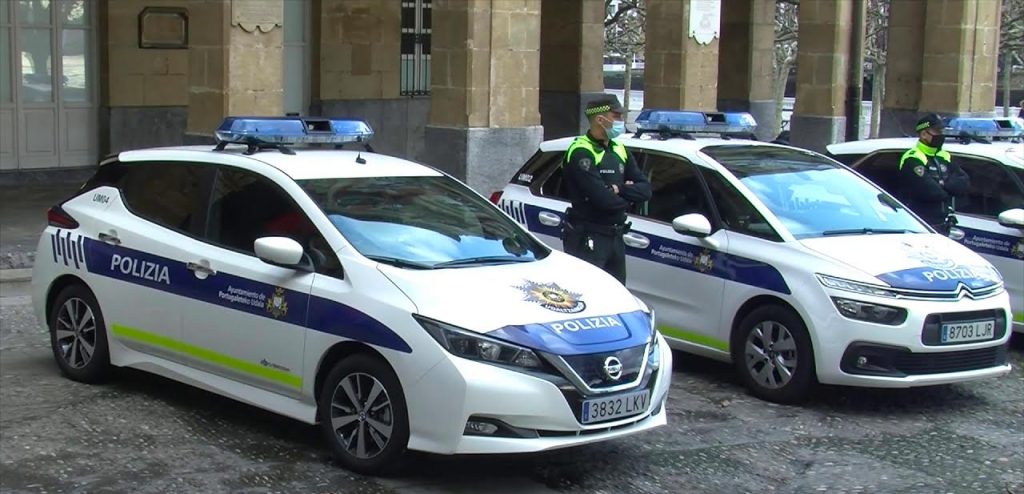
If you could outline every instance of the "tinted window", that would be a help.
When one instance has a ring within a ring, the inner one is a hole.
[[[126,169],[118,184],[128,207],[134,214],[160,225],[186,233],[197,233],[201,225],[204,200],[204,190],[214,169],[206,166],[183,162],[153,162],[149,163],[135,163],[124,165]]]
[[[340,275],[340,264],[330,247],[311,221],[285,191],[268,179],[258,174],[237,168],[220,167],[217,172],[217,178],[212,192],[207,231],[207,238],[213,243],[254,256],[254,243],[256,239],[269,236],[282,236],[291,238],[303,246],[318,272],[336,276]]]
[[[568,200],[568,195],[562,172],[562,163],[564,159],[564,151],[539,153],[532,162],[534,166],[523,169],[529,172],[521,172],[517,177],[521,179],[528,178],[533,181],[532,192],[538,195]]]
[[[957,200],[955,209],[959,212],[994,218],[1007,209],[1024,207],[1024,195],[1014,178],[1004,166],[992,161],[970,157],[954,156],[953,158],[964,170],[970,176],[970,187],[966,198]]]
[[[743,196],[717,172],[705,171],[704,175],[713,201],[716,206],[722,222],[728,230],[774,241],[782,241],[777,233],[747,199]]]
[[[564,153],[562,152],[543,152],[537,151],[512,178],[511,182],[515,184],[529,186],[533,184],[550,172],[552,168],[558,167],[560,159]]]
[[[722,164],[782,222],[795,238],[804,238],[838,234],[855,234],[867,229],[877,232],[927,232],[926,228],[889,196],[843,167],[817,154],[792,148],[775,148],[741,145],[704,147],[703,152]]]
[[[450,266],[530,261],[545,257],[550,250],[529,237],[522,229],[493,206],[459,183],[445,176],[429,177],[392,177],[340,178],[305,180],[297,182],[320,207],[345,238],[363,255],[379,261],[409,267],[429,268]]]
[[[871,156],[855,167],[857,171],[876,184],[881,188],[887,191],[891,194],[898,195],[900,185],[899,178],[899,163],[902,157],[903,151],[885,151]]]
[[[707,198],[696,167],[689,162],[680,158],[648,153],[644,170],[651,182],[652,194],[651,200],[641,205],[638,213],[652,219],[670,223],[678,216],[691,213],[704,214],[710,221],[713,217],[708,204]]]
[[[832,155],[830,152],[828,156],[846,165],[851,165],[865,156],[864,154],[848,154]]]

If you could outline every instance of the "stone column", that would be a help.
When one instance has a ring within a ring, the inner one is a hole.
[[[543,135],[538,108],[541,0],[434,0],[434,34],[432,52],[432,91],[428,125],[425,130],[426,145],[424,161],[458,177],[482,194],[487,194],[504,186],[512,175],[537,149]]]
[[[320,0],[321,22],[320,49],[318,76],[321,114],[326,116],[358,118],[367,121],[375,131],[373,145],[376,151],[405,158],[416,158],[423,150],[423,129],[426,124],[429,100],[426,96],[406,97],[401,96],[401,79],[402,5],[400,1],[362,0]]]
[[[853,4],[852,0],[818,0],[811,2],[801,2],[799,13],[799,29],[797,67],[797,87],[795,107],[791,122],[791,144],[817,151],[824,151],[826,144],[845,141],[845,109]]]
[[[886,91],[880,131],[882,136],[914,135],[913,126],[921,115],[934,112],[947,116],[990,116],[994,106],[1000,3],[987,0],[931,0],[927,2],[893,2],[890,20]]]
[[[772,140],[770,121],[775,118],[775,102],[772,95],[774,27],[775,2],[771,0],[722,0],[722,28],[718,68],[718,111],[749,111],[759,124],[756,136],[762,140]]]
[[[198,0],[190,3],[189,14],[190,29],[189,70],[189,110],[185,142],[198,143],[213,142],[212,133],[226,116],[241,115],[280,116],[283,108],[282,54],[283,32],[280,26],[264,26],[265,32],[261,29],[232,24],[232,5],[246,0]],[[270,0],[270,5],[278,9],[277,25],[283,20],[283,0]]]
[[[715,111],[717,105],[718,77],[719,39],[713,39],[708,45],[701,45],[688,35],[689,30],[690,0],[647,0],[645,72],[644,107],[650,108],[701,110]]]
[[[589,127],[583,111],[588,101],[604,94],[603,80],[604,2],[591,0],[558,0],[541,3],[540,88],[540,111],[545,140],[581,134]]]

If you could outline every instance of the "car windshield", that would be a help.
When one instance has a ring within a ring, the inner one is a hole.
[[[371,177],[298,180],[299,184],[318,205],[337,229],[362,255],[381,262],[414,269],[424,269],[533,261],[545,257],[550,251],[529,236],[516,224],[489,203],[456,181],[446,176]]]
[[[873,233],[922,233],[929,230],[891,197],[847,169],[817,154],[792,148],[740,145],[704,147],[703,152],[723,165],[757,196],[797,239],[834,235]]]

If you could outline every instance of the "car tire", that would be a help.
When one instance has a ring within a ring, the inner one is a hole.
[[[409,425],[407,408],[403,390],[396,374],[382,358],[364,354],[357,354],[338,361],[324,380],[320,393],[319,418],[322,431],[336,461],[349,470],[363,474],[380,475],[398,472],[405,455],[409,438]]]
[[[75,381],[94,384],[102,382],[109,376],[111,368],[106,328],[101,309],[94,295],[84,284],[74,284],[61,289],[50,308],[49,325],[51,348],[58,365],[65,376]]]
[[[815,367],[813,350],[806,326],[800,317],[790,309],[777,305],[764,305],[753,310],[742,319],[734,332],[731,344],[733,363],[741,381],[745,384],[752,394],[764,400],[781,403],[797,403],[805,398],[815,383]]]

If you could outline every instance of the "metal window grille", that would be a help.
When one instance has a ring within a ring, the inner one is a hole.
[[[431,54],[432,0],[401,0],[401,62],[400,75],[401,81],[400,94],[404,96],[413,96],[430,95],[430,64]]]

